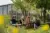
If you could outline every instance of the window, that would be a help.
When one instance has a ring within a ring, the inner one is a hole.
[[[6,15],[8,10],[7,7],[8,6],[3,6],[4,10],[4,15]]]

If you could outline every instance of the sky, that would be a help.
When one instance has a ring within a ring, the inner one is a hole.
[[[11,4],[13,2],[10,0],[0,0],[0,5]]]

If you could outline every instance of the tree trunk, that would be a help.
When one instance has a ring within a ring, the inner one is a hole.
[[[42,21],[42,16],[44,15],[42,15],[43,9],[44,8],[41,8],[41,19]]]
[[[22,12],[23,15],[26,16],[27,16],[27,10],[25,8],[21,8]]]
[[[46,11],[45,7],[43,12],[44,20],[44,24],[46,21]]]
[[[24,10],[23,12],[22,10],[22,14],[25,16],[27,16],[27,11]]]

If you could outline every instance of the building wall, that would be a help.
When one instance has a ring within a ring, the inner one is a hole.
[[[6,5],[4,5],[0,6],[0,15],[5,15],[9,13],[10,10],[11,12],[12,7],[11,9],[12,5],[10,4]]]
[[[0,16],[2,13],[2,7],[0,7]]]

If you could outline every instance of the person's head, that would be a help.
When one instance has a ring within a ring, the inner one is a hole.
[[[12,19],[16,19],[16,16],[14,15],[13,14]]]

